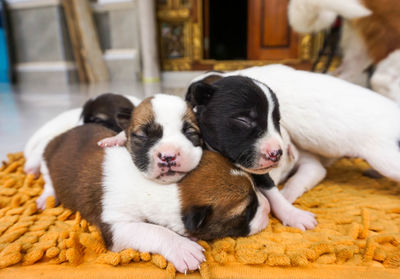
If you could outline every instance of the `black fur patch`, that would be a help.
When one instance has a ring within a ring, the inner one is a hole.
[[[186,98],[193,102],[192,105],[196,106],[196,116],[198,120],[203,139],[209,146],[234,162],[248,168],[252,167],[257,159],[257,155],[254,149],[254,144],[265,132],[268,128],[268,112],[269,106],[267,98],[262,90],[252,79],[241,76],[232,76],[223,78],[209,85],[199,82],[193,84],[188,91]]]
[[[135,165],[140,171],[144,172],[148,170],[149,163],[149,151],[151,147],[152,147],[162,138],[163,132],[161,125],[154,122],[150,122],[152,123],[147,124],[140,128],[140,131],[135,133],[131,132],[130,135],[127,135],[129,139],[128,142],[130,145],[130,149],[132,153],[132,157]]]
[[[182,128],[182,132],[188,140],[192,142],[192,143],[195,147],[199,146],[203,145],[202,144],[199,132],[194,128],[187,122],[185,121]]]
[[[109,224],[102,222],[99,225],[100,230],[106,246],[106,248],[110,250],[112,248],[113,244],[113,237],[110,226]]]
[[[255,191],[251,191],[249,198],[249,201],[245,209],[242,213],[227,219],[222,219],[217,221],[209,221],[213,218],[207,218],[213,211],[205,206],[199,206],[195,213],[191,212],[187,212],[182,219],[185,225],[185,227],[194,237],[205,240],[213,240],[229,236],[230,237],[236,237],[247,236],[250,232],[250,223],[256,213],[259,203]],[[200,223],[200,226],[196,225]]]
[[[129,122],[134,106],[129,99],[121,95],[110,93],[107,93],[100,95],[94,99],[90,99],[84,104],[83,109],[81,116],[85,124],[90,123],[94,123],[99,124],[108,128],[116,132],[120,132],[128,126]]]
[[[259,175],[253,174],[252,176],[256,187],[263,189],[268,190],[276,186],[269,174]]]
[[[280,129],[280,121],[281,117],[280,112],[280,108],[278,98],[277,98],[275,93],[267,86],[267,87],[269,90],[273,100],[274,104],[274,109],[272,113],[272,117],[275,129],[281,134]]]
[[[190,208],[190,209],[182,218],[182,220],[184,224],[187,231],[191,233],[198,231],[206,222],[207,217],[211,215],[212,213],[212,207],[210,206],[194,206]]]

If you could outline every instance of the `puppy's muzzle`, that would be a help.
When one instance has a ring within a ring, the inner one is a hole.
[[[168,154],[158,153],[157,156],[159,160],[158,164],[156,165],[161,168],[169,167],[169,168],[178,166],[177,165],[177,157],[181,154],[177,153],[179,154],[172,153],[174,154]]]
[[[266,159],[271,161],[275,163],[279,161],[283,153],[282,149],[277,149],[279,150],[274,150],[267,153],[269,154],[265,155],[265,154],[263,155],[267,158]]]

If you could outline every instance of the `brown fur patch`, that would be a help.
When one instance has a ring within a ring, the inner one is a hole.
[[[358,19],[353,21],[354,26],[360,33],[366,44],[369,56],[373,59],[374,63],[377,63],[383,59],[393,51],[400,48],[400,0],[364,0],[364,5],[373,12],[370,16]]]
[[[218,153],[205,150],[201,161],[196,170],[187,175],[179,184],[180,193],[182,204],[182,212],[184,213],[189,211],[192,206],[212,206],[213,212],[207,222],[207,231],[198,233],[194,236],[205,239],[210,236],[214,237],[219,234],[222,235],[229,231],[230,236],[234,234],[235,217],[244,213],[255,194],[251,178],[247,175],[231,175],[231,169],[238,170],[230,161]]]
[[[104,149],[97,146],[97,142],[101,139],[115,135],[115,132],[99,125],[93,124],[86,124],[77,127],[57,137],[51,141],[45,149],[44,156],[57,197],[62,204],[75,211],[79,211],[84,218],[96,225],[100,228],[108,248],[112,245],[111,235],[109,231],[108,225],[101,222],[102,205],[101,204],[103,193],[101,184],[102,182],[102,165],[104,158]]]
[[[129,130],[133,132],[137,132],[140,128],[142,126],[149,123],[153,122],[155,118],[151,101],[154,97],[149,97],[145,99],[133,110],[133,112],[129,129]]]
[[[201,81],[208,84],[211,84],[222,78],[223,78],[223,76],[216,74],[212,74],[214,75],[210,75],[205,78],[202,80]]]
[[[189,105],[187,105],[187,108],[182,118],[183,122],[187,122],[200,133],[200,129],[198,125],[196,117]]]

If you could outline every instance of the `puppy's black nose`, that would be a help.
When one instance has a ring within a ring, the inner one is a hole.
[[[162,160],[161,161],[168,163],[172,162],[176,160],[176,155],[164,155],[160,153],[158,153],[158,157]]]
[[[273,161],[271,162],[276,162],[280,160],[280,158],[283,153],[281,149],[277,150],[276,150],[269,152],[271,153],[268,153],[269,160]]]

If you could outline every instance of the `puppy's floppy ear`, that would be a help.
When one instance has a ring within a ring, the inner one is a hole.
[[[131,118],[133,111],[133,109],[123,108],[117,113],[116,117],[116,121],[123,131],[124,130],[129,126]]]
[[[186,94],[185,100],[190,103],[191,107],[200,106],[206,106],[212,97],[216,89],[214,86],[203,82],[204,81],[199,81],[190,85]]]
[[[195,232],[203,226],[207,217],[211,215],[213,210],[211,206],[192,206],[186,213],[182,218],[184,224],[186,229],[189,233],[193,233]]]
[[[83,106],[82,112],[80,116],[84,123],[88,123],[89,121],[89,116],[91,116],[92,105],[94,101],[94,99],[92,98],[88,100],[87,100]]]

